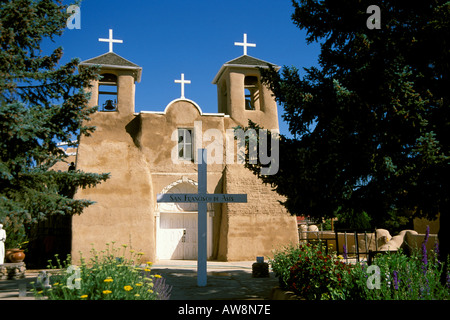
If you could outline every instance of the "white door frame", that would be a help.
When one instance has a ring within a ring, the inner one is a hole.
[[[160,240],[161,234],[161,230],[160,226],[161,218],[161,214],[170,213],[180,214],[181,215],[185,213],[194,213],[191,211],[165,211],[161,212],[157,211],[155,216],[156,236],[156,259],[161,261],[161,256],[163,256],[161,252],[161,238]],[[213,227],[213,220],[214,212],[209,210],[208,209],[207,232],[207,258],[209,259],[212,255],[212,247],[213,239],[212,233]],[[197,214],[199,212],[194,212]]]
[[[198,214],[198,209],[197,211],[198,204],[168,203],[157,203],[155,210],[155,225],[156,259],[159,260],[162,255],[161,250],[161,227],[161,214],[170,213],[180,214],[187,213],[192,213],[194,212]],[[197,193],[197,181],[184,177],[166,186],[160,193]],[[207,256],[208,260],[212,256],[213,240],[213,224],[214,208],[212,203],[208,203],[207,238]]]

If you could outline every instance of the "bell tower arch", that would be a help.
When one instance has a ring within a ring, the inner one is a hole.
[[[244,55],[224,64],[216,75],[212,83],[217,85],[218,105],[218,112],[227,114],[236,122],[243,126],[247,126],[249,119],[263,127],[270,130],[278,130],[278,120],[277,105],[270,89],[261,82],[261,77],[260,68],[268,68],[271,66],[278,70],[279,67],[271,63],[246,55]]]
[[[79,64],[80,69],[90,66],[100,65],[100,79],[92,82],[91,94],[90,107],[99,106],[98,112],[117,112],[121,114],[133,114],[135,111],[135,83],[141,81],[142,68],[135,64],[125,59],[113,52],[109,52],[100,56],[84,61]]]

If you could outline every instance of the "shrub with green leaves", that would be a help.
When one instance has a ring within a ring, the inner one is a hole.
[[[51,288],[42,288],[40,284],[36,283],[33,291],[37,298],[46,297],[50,300],[164,300],[169,298],[171,287],[167,286],[161,275],[151,274],[151,262],[141,263],[142,253],[131,250],[127,251],[127,245],[122,245],[122,248],[115,248],[113,242],[111,245],[107,244],[107,249],[98,253],[93,247],[89,261],[82,257],[80,266],[73,266],[70,261],[70,257],[65,261],[60,261],[56,255],[56,265],[49,264]]]
[[[268,259],[272,269],[275,274],[279,279],[279,284],[282,289],[288,289],[288,282],[290,275],[290,268],[298,261],[298,257],[300,253],[300,248],[297,246],[290,245],[275,251],[273,258]]]
[[[290,290],[302,297],[310,300],[329,299],[345,299],[345,291],[350,281],[351,266],[346,264],[335,256],[323,253],[324,248],[321,243],[315,244],[308,243],[303,245],[299,246],[299,254],[296,263],[290,268],[287,283]]]
[[[446,272],[443,268],[443,265],[438,259],[437,255],[432,253],[427,254],[425,259],[424,254],[417,250],[409,257],[400,250],[398,252],[379,255],[373,264],[375,272],[368,272],[368,266],[361,264],[355,265],[355,280],[361,290],[361,298],[368,300],[446,300],[450,298],[450,292],[449,283],[443,284],[441,281],[441,273]],[[379,277],[379,287],[370,289],[367,283],[371,276],[375,277]]]
[[[279,278],[282,289],[289,290],[306,299],[363,300],[448,300],[450,296],[450,274],[448,269],[444,271],[444,265],[438,258],[437,250],[427,252],[426,247],[427,236],[421,249],[415,250],[409,255],[405,254],[402,250],[392,253],[388,252],[377,255],[372,266],[368,266],[365,261],[354,263],[345,263],[334,254],[324,254],[324,245],[320,243],[314,244],[301,244],[297,246],[289,246],[275,252],[274,257],[269,260],[273,271]],[[442,275],[446,276],[447,282],[442,282]]]

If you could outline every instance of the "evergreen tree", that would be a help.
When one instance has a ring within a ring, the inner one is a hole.
[[[450,228],[450,44],[450,4],[443,0],[421,1],[376,1],[380,11],[379,29],[373,27],[373,11],[367,11],[371,1],[355,0],[329,1],[303,0],[293,1],[294,11],[291,19],[301,29],[306,30],[308,43],[321,42],[319,66],[300,70],[294,67],[283,67],[280,72],[262,70],[264,82],[272,89],[277,100],[284,108],[283,118],[288,124],[293,138],[280,137],[280,167],[277,175],[260,177],[263,181],[271,184],[278,193],[286,197],[285,206],[292,214],[309,216],[315,218],[333,217],[340,213],[349,214],[368,213],[373,226],[384,227],[386,221],[398,221],[402,217],[410,220],[414,217],[433,219],[440,213],[439,241],[442,257],[448,256]],[[261,164],[246,163],[247,167],[258,175]]]
[[[65,65],[57,66],[63,52],[62,48],[57,48],[49,55],[43,55],[40,46],[42,41],[47,38],[52,40],[61,35],[66,26],[68,16],[66,7],[60,1],[40,0],[1,0],[0,5],[0,195],[0,220],[8,232],[24,232],[24,225],[30,225],[51,216],[80,214],[92,201],[72,198],[73,192],[78,187],[91,187],[107,179],[109,175],[88,173],[77,170],[60,172],[51,169],[55,164],[66,159],[66,155],[57,144],[62,142],[72,146],[80,135],[88,135],[95,129],[83,124],[96,109],[87,107],[89,97],[85,90],[89,85],[89,81],[98,77],[98,70],[94,68],[84,69],[81,73],[76,73],[79,60],[73,59]]]

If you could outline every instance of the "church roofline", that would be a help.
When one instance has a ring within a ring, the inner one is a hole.
[[[135,78],[137,82],[140,82],[142,73],[142,67],[141,67],[126,59],[113,52],[109,52],[99,56],[80,62],[79,67],[92,66],[99,65],[105,68],[117,69],[128,70],[135,70],[136,72]]]
[[[185,101],[190,103],[193,104],[198,111],[200,115],[202,115],[202,111],[200,107],[197,103],[192,100],[185,98],[177,98],[168,103],[168,104],[165,108],[164,113],[166,114],[169,107],[173,104],[180,101]]]
[[[270,65],[279,71],[280,67],[272,63],[262,60],[247,55],[243,55],[239,57],[229,61],[222,65],[222,66],[219,71],[214,78],[212,82],[212,84],[217,84],[217,82],[220,77],[224,71],[227,67],[248,68],[269,68]]]
[[[138,113],[134,113],[135,115],[144,114],[159,114],[163,115],[167,113],[169,107],[173,104],[179,101],[185,101],[190,103],[194,105],[194,107],[198,110],[200,115],[203,116],[209,116],[226,117],[230,117],[224,113],[204,113],[201,109],[199,105],[194,101],[186,98],[177,98],[168,103],[164,110],[165,111],[141,111]]]

